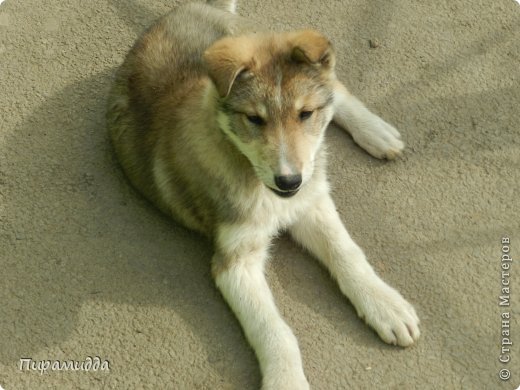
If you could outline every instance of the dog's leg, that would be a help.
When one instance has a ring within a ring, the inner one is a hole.
[[[402,346],[410,346],[419,336],[419,320],[412,306],[395,290],[378,277],[365,258],[364,254],[351,238],[341,221],[330,196],[325,196],[319,203],[310,210],[294,225],[290,229],[291,236],[312,253],[327,267],[338,282],[341,290],[351,301],[358,313],[379,335],[385,342]]]
[[[399,132],[392,126],[376,115],[371,112],[354,96],[348,91],[344,85],[337,81],[334,90],[334,104],[335,112],[333,120],[339,125],[347,130],[352,136],[355,142],[373,156],[377,158],[382,158],[393,159],[400,155],[404,147],[404,143],[401,141]]]
[[[219,227],[216,242],[217,251],[213,259],[213,274],[218,287],[241,324],[247,338],[258,358],[263,377],[263,390],[299,389],[308,389],[308,384],[303,372],[301,358],[297,340],[288,326],[279,314],[264,275],[264,264],[267,254],[270,237],[262,235],[257,226],[227,225]]]

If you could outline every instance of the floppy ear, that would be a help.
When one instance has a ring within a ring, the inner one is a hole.
[[[208,68],[209,75],[216,87],[218,92],[221,97],[227,97],[234,82],[239,74],[250,66],[252,58],[251,44],[248,45],[245,38],[241,37],[237,38],[231,37],[227,37],[217,41],[206,50],[204,54],[204,59]]]
[[[302,30],[294,33],[290,40],[292,46],[291,57],[292,60],[299,63],[306,63],[314,65],[321,65],[331,69],[334,65],[334,54],[332,46],[329,40],[319,32],[312,30]]]

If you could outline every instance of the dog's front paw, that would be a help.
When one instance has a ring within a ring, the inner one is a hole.
[[[368,117],[363,120],[358,129],[352,130],[352,135],[355,142],[373,156],[380,159],[394,159],[400,155],[404,148],[404,144],[401,139],[400,133],[391,125],[386,122],[375,114],[370,113]]]
[[[370,286],[364,292],[354,304],[360,317],[366,321],[378,334],[386,343],[397,345],[404,347],[412,345],[420,337],[419,323],[419,319],[412,305],[403,298],[400,293],[379,279],[378,281]]]

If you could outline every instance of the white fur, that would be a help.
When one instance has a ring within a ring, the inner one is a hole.
[[[364,254],[351,238],[341,221],[330,197],[326,196],[305,213],[300,220],[291,227],[290,231],[295,240],[299,242],[311,252],[327,267],[338,282],[341,290],[349,299],[356,308],[359,316],[375,329],[380,336],[385,342],[402,346],[410,346],[419,336],[419,320],[412,306],[395,290],[389,286],[377,276],[367,261]]]
[[[257,354],[263,375],[263,389],[308,389],[301,363],[301,358],[296,339],[277,311],[270,291],[265,280],[263,270],[271,237],[281,229],[288,228],[294,238],[313,253],[327,267],[338,282],[341,290],[350,300],[359,314],[379,335],[385,342],[402,346],[409,346],[420,337],[419,320],[412,306],[395,290],[379,278],[367,261],[362,251],[354,242],[343,225],[328,194],[328,187],[325,177],[311,179],[314,165],[310,160],[303,175],[311,181],[292,199],[281,199],[266,189],[255,198],[244,200],[242,209],[249,215],[245,223],[234,225],[221,225],[217,237],[217,256],[223,256],[230,266],[216,275],[216,283],[241,323],[248,339]],[[349,130],[358,144],[375,156],[381,158],[392,158],[398,155],[404,147],[396,130],[367,109],[339,83],[335,88],[334,119]],[[219,114],[218,121],[222,129],[255,166],[261,166],[262,161],[247,144],[242,144],[229,128],[229,122],[224,114]],[[281,139],[280,164],[283,172],[287,168]],[[316,151],[323,140],[319,139],[316,143]]]
[[[278,175],[287,176],[299,173],[294,168],[288,160],[287,155],[287,142],[285,139],[283,131],[280,132],[279,151],[279,156],[278,169],[276,173]]]
[[[404,143],[401,141],[399,132],[392,126],[376,115],[370,112],[359,100],[347,91],[347,90],[341,83],[337,82],[334,95],[334,104],[335,110],[334,121],[345,129],[350,132],[355,142],[373,156],[377,158],[382,158],[393,159],[400,155],[404,147]]]
[[[402,346],[411,345],[420,335],[418,319],[412,306],[396,291],[380,279],[366,260],[362,251],[353,241],[344,227],[329,196],[326,181],[313,182],[313,188],[289,200],[279,198],[267,192],[243,206],[249,210],[247,220],[240,224],[220,226],[217,234],[215,262],[221,261],[220,256],[230,264],[225,270],[216,274],[216,284],[239,320],[250,343],[257,354],[263,376],[263,389],[305,389],[309,387],[304,375],[296,339],[277,311],[270,291],[264,277],[264,266],[271,237],[281,229],[287,227],[294,238],[318,257],[337,280],[341,290],[351,301],[362,318],[373,327],[384,341]]]
[[[271,293],[264,276],[264,267],[270,235],[265,229],[260,229],[256,226],[230,225],[222,225],[217,235],[217,257],[221,254],[232,264],[214,277],[218,287],[239,320],[243,328],[247,338],[256,353],[264,379],[263,389],[305,389],[309,387],[303,371],[302,363],[297,341],[291,330],[281,317],[276,307]],[[222,260],[214,258],[214,263]]]
[[[359,314],[380,336],[385,342],[402,346],[409,346],[420,337],[419,320],[412,306],[395,290],[379,278],[367,261],[362,251],[354,242],[343,225],[328,194],[328,187],[325,178],[313,178],[313,162],[311,158],[304,171],[304,181],[311,180],[310,184],[303,186],[300,194],[290,199],[281,199],[266,189],[255,198],[244,200],[243,209],[248,216],[246,223],[220,226],[217,241],[217,256],[223,256],[231,266],[215,276],[217,285],[241,322],[247,337],[257,354],[264,378],[263,389],[299,389],[308,387],[301,365],[301,359],[295,337],[278,313],[263,274],[263,269],[270,240],[280,229],[288,228],[293,237],[316,256],[327,267],[338,282],[341,290],[350,300]],[[394,158],[401,152],[404,146],[397,131],[377,116],[373,114],[338,82],[335,89],[334,120],[349,131],[357,143],[377,158]],[[217,121],[224,132],[257,169],[259,176],[267,185],[273,174],[267,167],[261,172],[262,161],[252,147],[241,142],[230,129],[229,120],[223,113],[219,113]],[[281,139],[280,158],[280,170],[284,173],[290,170],[284,154],[285,139]],[[316,143],[315,154],[322,142],[321,137]],[[331,120],[333,114],[331,110],[328,115]]]

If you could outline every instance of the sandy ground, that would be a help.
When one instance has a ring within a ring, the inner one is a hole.
[[[354,144],[350,137],[332,125],[327,135],[331,150],[330,171],[334,199],[347,226],[380,274],[414,304],[422,320],[422,339],[408,350],[385,345],[357,316],[329,276],[313,259],[284,237],[278,240],[267,274],[280,310],[299,338],[306,374],[314,389],[515,389],[520,383],[520,216],[520,6],[512,0],[479,1],[341,0],[322,2],[307,0],[280,1],[242,0],[239,13],[280,28],[314,27],[326,33],[337,46],[339,75],[367,105],[401,130],[408,146],[403,159],[389,163],[374,160]],[[171,8],[173,1],[117,0],[63,1],[6,0],[0,7],[0,386],[8,389],[255,389],[261,383],[256,361],[237,322],[212,283],[209,270],[210,244],[166,219],[128,186],[111,153],[104,128],[104,106],[112,75],[137,35],[153,20]],[[45,371],[20,369],[22,357],[38,361],[84,360],[89,356],[109,361],[110,371]],[[513,261],[508,280],[512,287],[510,306],[500,306],[502,237],[509,237]],[[501,313],[510,313],[511,362],[500,364]],[[498,375],[501,368],[510,369],[511,379],[502,383]],[[369,46],[371,38],[380,44],[376,49]]]

